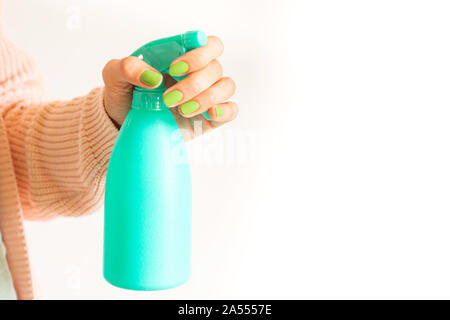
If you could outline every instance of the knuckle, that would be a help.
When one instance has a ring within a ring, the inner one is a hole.
[[[192,95],[195,95],[202,91],[203,87],[202,83],[199,79],[193,78],[189,84],[190,90],[192,93]]]
[[[134,64],[134,57],[128,56],[130,57],[123,58],[120,62],[120,69],[123,74],[130,74],[133,68]]]
[[[111,71],[111,69],[116,62],[117,64],[117,60],[113,59],[109,61],[105,64],[105,65],[102,71],[102,75],[103,79],[107,78],[109,74]]]
[[[211,63],[211,66],[215,72],[219,77],[222,77],[223,73],[223,68],[221,64],[218,60],[214,59]]]
[[[220,102],[218,98],[217,91],[218,90],[210,89],[212,90],[207,90],[207,93],[205,98],[207,106],[211,106],[215,104]]]
[[[213,35],[208,37],[208,40],[212,42],[219,54],[223,52],[224,49],[224,45],[222,41],[219,37]]]
[[[204,65],[208,61],[208,57],[207,52],[203,51],[205,50],[201,50],[197,52],[196,51],[196,55],[193,60],[198,64],[200,65]]]
[[[233,95],[234,94],[236,90],[236,86],[235,82],[232,78],[228,77],[224,77],[223,79],[231,89],[231,95]]]
[[[233,102],[231,103],[232,115],[232,120],[236,118],[239,113],[239,109],[237,103]]]

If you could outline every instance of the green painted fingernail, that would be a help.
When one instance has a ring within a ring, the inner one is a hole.
[[[218,107],[216,108],[215,109],[216,113],[216,117],[220,117],[223,116],[224,112],[224,110],[222,108]]]
[[[182,113],[186,115],[194,112],[199,108],[199,104],[196,102],[191,100],[191,101],[186,102],[181,105],[181,109]]]
[[[179,61],[171,66],[169,69],[169,74],[173,76],[175,76],[186,73],[188,71],[189,67],[187,63],[183,61]]]
[[[162,75],[159,73],[155,71],[151,70],[146,70],[141,74],[140,79],[141,82],[151,87],[153,87],[159,84],[162,78]]]
[[[163,99],[164,103],[166,106],[170,106],[182,100],[182,96],[183,97],[181,92],[177,90],[174,90],[164,95]]]

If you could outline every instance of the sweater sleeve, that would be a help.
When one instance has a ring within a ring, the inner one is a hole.
[[[103,197],[105,176],[109,159],[118,131],[105,111],[103,103],[103,88],[96,88],[85,96],[76,98],[70,101],[60,101],[30,105],[18,102],[2,110],[10,146],[22,206],[25,219],[48,219],[57,215],[70,216],[79,216],[93,211],[101,205]]]

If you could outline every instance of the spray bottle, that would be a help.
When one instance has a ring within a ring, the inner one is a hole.
[[[190,263],[192,198],[190,169],[182,136],[173,115],[163,101],[162,96],[166,89],[164,82],[157,89],[134,88],[132,106],[119,132],[110,160],[107,173],[105,192],[104,249],[104,277],[110,283],[121,288],[137,290],[158,290],[171,288],[182,284],[188,280],[190,271]],[[206,45],[207,37],[203,31],[191,31],[184,34],[154,41],[143,46],[134,52],[132,56],[140,57],[164,76],[168,73],[171,62],[188,51]],[[186,76],[172,77],[178,82]],[[207,113],[202,114],[209,119]]]

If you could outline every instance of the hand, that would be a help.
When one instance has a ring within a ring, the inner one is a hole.
[[[235,93],[235,83],[230,77],[223,77],[222,65],[216,60],[223,52],[223,45],[220,39],[214,36],[209,36],[206,45],[188,52],[172,62],[170,70],[171,75],[178,76],[188,74],[186,78],[178,83],[170,81],[170,77],[165,78],[166,91],[163,96],[165,104],[169,106],[184,136],[188,140],[199,134],[198,130],[194,130],[194,121],[201,121],[202,129],[200,133],[204,133],[225,123],[232,120],[237,116],[238,108],[236,102],[226,101]],[[133,87],[138,86],[150,89],[158,87],[164,79],[160,73],[143,61],[135,57],[127,57],[120,60],[116,59],[109,61],[103,69],[103,79],[105,84],[104,99],[105,110],[119,128],[122,124],[131,107]],[[208,110],[211,121],[207,120],[200,114]],[[143,72],[151,69],[144,76]]]

